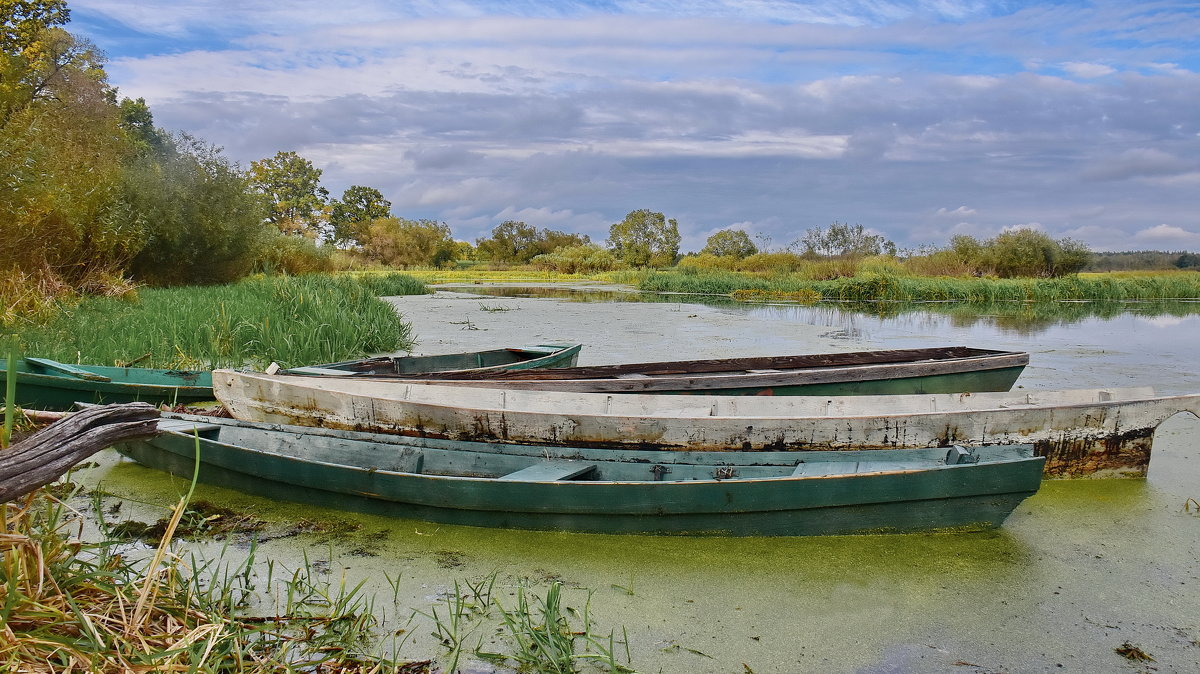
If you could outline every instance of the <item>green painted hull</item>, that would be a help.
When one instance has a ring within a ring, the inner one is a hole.
[[[632,363],[518,371],[494,370],[444,371],[410,374],[376,371],[371,374],[398,382],[425,383],[463,387],[619,394],[802,396],[999,392],[1009,391],[1029,361],[1028,353],[957,346],[853,352]]]
[[[222,420],[207,426],[200,439],[200,480],[270,498],[392,516],[463,525],[608,533],[750,536],[786,536],[980,529],[994,527],[1039,487],[1044,459],[1033,456],[1030,446],[979,447],[973,451],[979,463],[945,465],[946,449],[806,453],[799,465],[811,474],[796,476],[798,458],[786,452],[746,453],[648,452],[514,446],[439,440],[408,440],[391,436],[286,427]],[[189,478],[193,472],[196,441],[184,432],[165,432],[155,438],[119,444],[118,450],[141,463]],[[528,472],[564,459],[587,467],[587,472],[575,479],[517,479],[517,471]]]
[[[316,365],[280,371],[281,373],[326,376],[372,376],[376,375],[407,376],[442,373],[478,374],[501,371],[521,371],[535,369],[574,367],[583,344],[541,344],[536,345],[460,353],[419,356],[381,357]]]
[[[682,395],[832,396],[931,394],[973,392],[1002,392],[1009,391],[1022,373],[1024,366],[996,370],[873,380],[836,382],[790,386],[748,387],[720,389],[653,391],[657,394]]]
[[[212,389],[211,371],[168,370],[131,367],[127,368],[89,365],[73,365],[74,368],[108,378],[110,381],[95,381],[58,373],[30,365],[22,360],[17,369],[17,405],[24,408],[42,410],[70,410],[75,402],[102,404],[140,401],[156,405],[163,404],[175,405],[215,400]],[[0,358],[0,387],[7,381],[7,362]]]

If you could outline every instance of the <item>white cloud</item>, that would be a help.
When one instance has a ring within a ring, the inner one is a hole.
[[[974,0],[909,3],[848,0],[831,3],[617,0],[597,10],[595,3],[357,2],[344,7],[304,0],[288,3],[245,0],[235,12],[216,0],[190,3],[75,0],[76,15],[99,14],[143,32],[174,36],[155,50],[100,43],[115,56],[108,70],[124,96],[146,97],[160,126],[188,130],[219,145],[243,164],[283,149],[296,150],[325,169],[324,183],[335,195],[351,184],[378,186],[403,216],[446,220],[461,238],[510,217],[535,225],[599,235],[631,209],[649,207],[679,219],[685,241],[702,243],[707,234],[740,222],[784,245],[812,226],[855,221],[903,245],[943,241],[955,233],[991,237],[1012,223],[1029,222],[1056,237],[1073,230],[1098,245],[1125,241],[1146,222],[1190,222],[1200,176],[1200,129],[1195,114],[1200,76],[1188,70],[1174,40],[1190,41],[1195,23],[1163,24],[1128,6],[1032,6],[1016,11]],[[1112,48],[1105,37],[1118,32],[1131,47]],[[971,58],[944,60],[944,53],[968,54]]]
[[[1096,63],[1074,62],[1066,62],[1061,64],[1062,69],[1069,74],[1075,77],[1089,79],[1101,77],[1115,73],[1115,69],[1109,66]]]
[[[1156,248],[1174,250],[1182,249],[1191,250],[1200,250],[1200,233],[1192,231],[1176,226],[1164,224],[1161,224],[1135,232],[1132,238],[1140,245],[1151,246]]]
[[[936,212],[937,216],[960,217],[970,216],[977,214],[976,210],[965,205],[963,205],[950,211],[944,207],[939,208]]]

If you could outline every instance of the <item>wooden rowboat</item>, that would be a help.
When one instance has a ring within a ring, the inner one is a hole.
[[[890,449],[967,445],[1031,443],[1047,461],[1046,472],[1052,476],[1143,476],[1148,465],[1154,429],[1167,418],[1181,411],[1200,416],[1200,395],[1157,397],[1147,388],[894,396],[776,397],[617,395],[452,387],[341,378],[277,376],[221,370],[214,373],[214,392],[236,419],[454,439],[613,448],[719,451]]]
[[[201,480],[263,496],[395,516],[466,525],[614,533],[763,536],[907,532],[933,530],[968,530],[999,526],[1010,511],[1039,488],[1043,462],[1028,445],[872,452],[752,453],[656,452],[533,447],[432,440],[183,417],[160,421],[158,437],[121,443],[118,450],[144,464],[191,478],[198,444]]]
[[[214,400],[210,371],[176,370],[88,365],[72,365],[41,358],[25,358],[17,363],[17,405],[40,410],[70,410],[75,402],[102,404],[143,401],[153,404],[185,404]],[[426,356],[385,357],[323,365],[316,368],[295,368],[296,372],[312,370],[344,376],[361,372],[419,373],[441,368],[472,372],[510,368],[516,369],[575,365],[581,345],[546,344],[477,352]],[[0,358],[0,388],[6,380],[6,361]]]
[[[400,374],[396,380],[459,386],[532,390],[619,393],[755,395],[848,395],[946,393],[1009,391],[1030,359],[1026,352],[999,351],[958,346],[950,347],[784,356],[658,362],[516,371],[428,372],[421,374]]]
[[[183,404],[214,399],[211,383],[211,372],[205,371],[152,369],[148,368],[66,364],[47,359],[26,357],[16,363],[17,405],[37,410],[70,410],[75,401],[93,403],[121,403],[142,401],[152,404]],[[0,358],[0,386],[7,381],[7,362]]]
[[[550,368],[571,367],[576,364],[582,344],[538,344],[524,346],[463,353],[395,357],[387,356],[294,368],[280,371],[288,374],[339,376],[421,376],[439,373],[458,376],[468,376],[511,371],[524,371],[537,368]]]

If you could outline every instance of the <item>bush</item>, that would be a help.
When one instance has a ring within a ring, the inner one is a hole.
[[[256,264],[257,270],[262,273],[296,275],[327,272],[334,270],[333,257],[334,250],[330,245],[319,246],[312,240],[302,235],[275,233],[268,236]]]
[[[566,274],[583,274],[616,270],[622,265],[611,252],[593,244],[586,244],[574,246],[562,247],[550,253],[539,255],[532,259],[532,263],[535,268],[551,270]]]

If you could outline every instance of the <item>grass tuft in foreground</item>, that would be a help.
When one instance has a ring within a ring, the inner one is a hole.
[[[253,589],[253,547],[247,560],[236,568],[190,557],[186,562],[170,543],[186,507],[186,497],[176,506],[164,537],[150,559],[139,559],[138,550],[112,540],[86,544],[69,535],[74,520],[64,503],[42,490],[16,504],[0,505],[5,527],[0,536],[0,585],[6,596],[0,608],[0,671],[159,671],[280,673],[285,672],[429,672],[429,662],[398,663],[362,653],[374,626],[370,602],[354,587],[313,582],[312,575],[297,574],[288,582],[287,602],[278,615],[261,617],[239,615]]]
[[[229,285],[141,290],[135,298],[91,297],[42,325],[25,329],[21,335],[25,353],[70,363],[119,364],[137,360],[139,366],[199,369],[252,366],[262,367],[274,361],[286,367],[359,358],[370,354],[408,349],[413,345],[410,328],[380,296],[427,293],[424,284],[404,274],[354,276],[321,275],[257,277]]]

